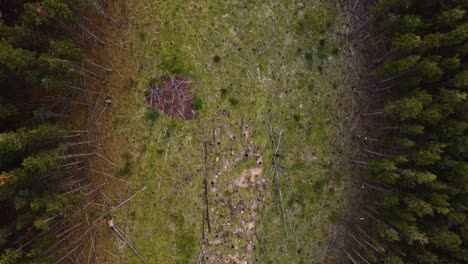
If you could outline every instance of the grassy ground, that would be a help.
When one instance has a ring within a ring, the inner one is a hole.
[[[336,35],[344,23],[335,6],[317,0],[301,1],[215,1],[211,0],[193,1],[179,0],[165,1],[143,0],[128,2],[120,9],[125,27],[115,35],[123,47],[104,50],[98,56],[108,59],[114,70],[109,85],[113,98],[112,108],[104,114],[103,125],[107,150],[117,165],[104,170],[126,182],[127,193],[112,196],[128,196],[143,186],[148,188],[115,214],[115,222],[148,263],[193,263],[200,259],[206,261],[285,263],[322,263],[326,261],[327,246],[333,238],[333,225],[339,222],[342,204],[344,167],[338,163],[332,144],[336,135],[334,126],[341,121],[336,107],[345,86],[340,75],[343,55]],[[192,92],[199,103],[199,119],[188,121],[168,117],[147,107],[144,98],[148,85],[167,75],[180,75],[190,79]],[[100,244],[100,263],[139,263],[138,259],[109,232],[107,241]],[[279,185],[270,170],[273,153],[269,130],[270,124],[278,140],[279,130],[285,130],[279,149]],[[205,214],[203,175],[204,166],[207,178],[211,232],[209,234]]]

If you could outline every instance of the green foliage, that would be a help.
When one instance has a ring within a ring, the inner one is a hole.
[[[48,71],[54,73],[58,75],[63,74],[68,74],[73,72],[77,70],[76,69],[75,64],[71,61],[65,59],[61,59],[56,57],[53,57],[47,54],[43,54],[38,58],[38,63],[42,64],[43,66],[47,68]]]
[[[13,132],[0,133],[0,170],[3,170],[11,168],[17,160],[25,156],[25,153],[30,152],[34,153],[34,150],[40,149],[48,141],[52,141],[63,134],[63,131],[60,126],[52,124],[44,124],[28,130],[23,128]]]
[[[218,63],[221,61],[221,57],[219,55],[215,55],[213,58],[213,62]]]
[[[0,259],[0,264],[17,264],[21,259],[22,255],[23,255],[21,251],[17,251],[13,249],[7,249],[1,254]]]
[[[468,87],[468,69],[457,74],[454,79],[454,84],[456,88],[463,89],[467,89]]]
[[[460,24],[454,29],[444,34],[442,38],[443,42],[442,41],[443,46],[449,47],[451,46],[458,45],[464,42],[468,37],[468,23],[465,22]]]
[[[410,197],[408,197],[404,200],[407,205],[409,210],[413,213],[420,217],[424,216],[425,215],[433,215],[433,210],[430,204],[421,199],[418,198],[414,196]]]
[[[421,114],[420,119],[425,123],[433,126],[435,125],[442,119],[443,115],[443,109],[441,109],[436,105],[432,105]]]
[[[201,98],[199,97],[195,96],[192,103],[192,106],[194,110],[198,111],[202,110],[203,106],[203,102]]]
[[[403,121],[408,120],[415,119],[422,113],[425,106],[430,103],[432,99],[430,94],[425,91],[417,91],[409,96],[398,100],[393,101],[387,104],[385,108],[391,117]]]
[[[13,117],[18,114],[18,110],[17,107],[11,104],[0,104],[0,121],[3,120],[9,119],[9,118]]]
[[[75,64],[83,59],[83,54],[70,40],[64,39],[64,32],[72,29],[71,25],[79,21],[72,10],[78,10],[78,1],[45,0],[41,1],[10,1],[2,2],[2,18],[0,24],[0,88],[0,171],[1,175],[0,188],[0,209],[2,213],[0,232],[0,263],[41,264],[54,262],[44,257],[44,239],[50,244],[56,234],[47,233],[57,231],[50,228],[82,200],[78,193],[69,192],[71,188],[63,185],[63,180],[75,173],[71,168],[64,169],[64,163],[70,163],[71,152],[79,149],[67,149],[63,144],[67,134],[56,111],[68,111],[66,90],[70,82],[73,82],[77,73]],[[66,99],[60,103],[60,107],[49,99],[54,97]],[[27,242],[28,246],[17,251],[18,246]],[[67,196],[60,195],[69,191]],[[41,237],[36,241],[33,237]]]
[[[462,243],[462,241],[458,235],[454,233],[443,227],[442,227],[438,230],[432,235],[431,239],[431,243],[436,247],[449,252],[455,252],[459,251],[459,248]]]
[[[422,172],[409,169],[402,169],[401,172],[402,177],[402,181],[404,181],[404,185],[408,186],[413,187],[417,184],[423,184],[432,182],[436,180],[437,176],[434,174],[430,172]]]
[[[435,163],[437,161],[441,159],[440,153],[442,152],[441,146],[436,144],[429,144],[425,146],[424,146],[412,154],[412,159],[416,164],[421,165],[431,165]]]
[[[378,72],[392,83],[392,92],[385,106],[387,123],[399,129],[385,131],[386,142],[380,147],[389,149],[391,154],[384,158],[375,158],[369,161],[366,170],[367,175],[375,182],[380,183],[383,191],[375,194],[380,200],[382,205],[379,220],[374,227],[386,249],[372,263],[463,263],[467,261],[468,247],[463,242],[466,237],[466,205],[466,198],[468,194],[468,165],[465,161],[468,157],[468,117],[465,113],[468,109],[466,90],[468,86],[468,72],[464,63],[467,49],[468,25],[466,14],[466,5],[456,1],[422,1],[380,0],[371,9],[381,22],[379,28],[389,36],[393,56],[379,67]]]
[[[0,40],[0,64],[5,66],[9,70],[17,72],[21,72],[34,65],[35,58],[35,54],[30,51],[12,47],[9,43],[3,40]]]
[[[415,124],[404,124],[406,125],[402,125],[401,128],[400,128],[403,133],[411,135],[419,135],[423,133],[424,131],[424,126],[419,125]]]
[[[399,177],[399,174],[395,173],[395,172],[397,168],[396,164],[391,160],[383,158],[384,159],[375,159],[370,161],[367,166],[367,174],[377,179],[387,183],[393,183],[397,181]]]
[[[45,13],[39,12],[36,10],[40,9],[40,5],[37,3],[27,3],[23,5],[24,10],[21,14],[18,22],[22,27],[24,29],[28,29],[29,33],[28,35],[32,35],[33,34],[33,30],[37,29],[39,26],[47,22],[47,17]]]
[[[230,97],[229,99],[229,103],[230,103],[232,107],[236,108],[240,105],[240,101],[237,99],[233,97]]]
[[[420,56],[416,55],[410,55],[410,56],[396,60],[391,61],[387,61],[383,64],[379,70],[380,73],[386,75],[397,75],[406,73],[412,69],[414,69],[417,63],[421,58]]]
[[[41,2],[42,6],[45,10],[51,17],[68,24],[72,24],[77,23],[77,17],[72,12],[70,8],[64,1],[58,0],[44,0]]]
[[[425,36],[424,43],[425,49],[436,49],[440,48],[443,44],[443,35],[439,33],[433,33]]]
[[[159,111],[153,108],[149,108],[149,106],[146,110],[144,117],[148,124],[152,125],[159,119],[160,115]]]
[[[167,71],[171,74],[178,75],[182,75],[189,76],[193,73],[191,67],[191,66],[185,57],[183,53],[179,50],[173,50],[168,54],[164,57],[161,63],[161,67]]]
[[[400,238],[397,231],[387,226],[382,224],[378,224],[377,226],[378,234],[383,238],[386,240],[391,241],[399,241],[400,239]]]
[[[444,74],[443,70],[438,66],[438,63],[427,59],[421,59],[417,65],[417,69],[426,82],[429,81],[436,81],[440,79]]]
[[[403,16],[398,18],[396,22],[399,30],[403,33],[415,33],[419,31],[424,28],[424,24],[422,21],[421,17],[416,15],[405,15]]]
[[[83,55],[80,49],[76,48],[74,44],[72,42],[64,40],[60,40],[52,39],[50,42],[50,48],[49,53],[57,57],[73,61],[79,61],[82,59]]]
[[[396,146],[400,147],[404,149],[408,149],[413,147],[416,146],[416,143],[412,140],[406,137],[398,137],[397,136],[390,138],[390,140],[389,141]]]
[[[222,88],[220,91],[221,98],[224,100],[228,94],[228,90],[226,88]]]
[[[299,34],[325,34],[326,30],[332,27],[333,25],[335,14],[330,13],[322,9],[317,10],[311,10],[305,13],[302,19],[296,24],[296,29]]]
[[[175,224],[177,229],[176,234],[176,248],[178,252],[180,257],[179,261],[183,262],[191,257],[197,247],[197,241],[194,233],[192,229],[185,226],[185,220],[183,215],[177,215],[173,216]]]
[[[383,171],[393,171],[397,169],[396,165],[395,164],[392,160],[384,158],[380,159],[374,159],[369,162],[367,166],[367,169],[370,170],[371,173],[377,173]]]
[[[444,71],[450,71],[458,69],[460,65],[460,61],[461,62],[459,57],[455,56],[456,57],[447,58],[443,59],[440,64],[440,65]]]
[[[464,18],[466,11],[457,7],[446,11],[441,12],[439,16],[437,18],[437,22],[439,25],[446,26],[451,26],[451,27],[455,26],[457,22]]]
[[[7,249],[1,253],[0,258],[0,264],[46,264],[50,263],[50,261],[39,253],[37,251],[33,250],[27,254],[26,254],[22,251],[17,250],[13,249]]]
[[[299,122],[301,118],[301,116],[297,114],[293,114],[293,117],[294,121]]]
[[[50,152],[42,152],[34,156],[30,156],[24,159],[22,163],[23,170],[27,173],[33,175],[39,175],[44,174],[50,170],[57,168],[59,164],[58,159],[58,155],[57,151],[52,151]]]
[[[415,50],[421,45],[421,38],[418,36],[412,33],[406,33],[392,40],[392,48],[396,50],[398,52],[405,54]]]

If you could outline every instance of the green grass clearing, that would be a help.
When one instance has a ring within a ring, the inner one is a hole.
[[[145,185],[149,188],[127,205],[127,209],[116,211],[116,221],[148,263],[195,263],[203,246],[202,236],[203,224],[202,137],[208,142],[208,180],[213,178],[219,165],[217,159],[230,160],[226,147],[240,151],[251,146],[263,153],[263,192],[250,188],[234,193],[228,190],[210,192],[211,209],[215,209],[220,198],[234,205],[257,195],[263,199],[255,217],[255,235],[245,239],[232,235],[223,240],[233,242],[222,249],[222,255],[234,254],[255,236],[249,260],[268,263],[318,263],[322,261],[330,225],[339,222],[342,195],[339,191],[342,181],[338,176],[343,168],[335,165],[331,142],[335,136],[333,124],[339,121],[334,107],[341,89],[339,71],[341,60],[336,34],[343,22],[335,7],[315,1],[306,1],[303,7],[300,1],[183,1],[155,1],[145,0],[127,4],[126,16],[128,21],[124,37],[129,52],[118,64],[130,75],[123,77],[114,76],[111,82],[115,87],[113,108],[108,117],[107,130],[121,131],[108,141],[122,162],[116,176],[125,178],[133,190]],[[181,75],[190,79],[192,92],[195,98],[193,105],[199,115],[198,120],[185,121],[168,117],[156,110],[148,109],[143,99],[148,86],[164,75]],[[280,184],[284,201],[286,223],[282,219],[279,198],[269,172],[272,155],[269,134],[269,123],[277,132],[283,128],[285,132],[281,148]],[[103,263],[139,263],[130,250],[111,243],[106,250],[118,255],[118,260],[102,251]],[[227,170],[216,184],[225,188],[245,170],[257,166],[249,157]],[[216,126],[222,127],[218,138],[225,140],[218,146],[212,134]],[[231,133],[237,137],[232,142],[227,140]],[[248,136],[243,135],[244,125],[248,126]],[[207,235],[209,241],[216,239]],[[236,222],[232,226],[242,225]]]

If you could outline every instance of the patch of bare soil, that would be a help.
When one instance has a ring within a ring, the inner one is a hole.
[[[150,106],[160,110],[169,116],[178,117],[186,120],[190,120],[196,118],[196,111],[194,110],[192,105],[193,97],[189,89],[191,81],[181,76],[176,76],[172,77],[164,76],[160,78],[159,82],[150,86],[149,94],[146,98],[146,101]]]
[[[211,232],[207,233],[201,255],[203,256],[198,263],[254,263],[255,233],[257,216],[263,205],[265,185],[265,177],[263,172],[262,151],[249,140],[249,129],[245,122],[238,124],[233,124],[229,122],[228,114],[223,113],[213,121],[212,143],[209,155],[211,161],[208,178],[210,186],[209,192],[210,202],[209,208],[211,228]]]

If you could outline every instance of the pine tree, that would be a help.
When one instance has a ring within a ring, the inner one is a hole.
[[[70,8],[64,1],[58,0],[43,0],[41,3],[47,15],[62,22],[69,24],[73,24],[77,22],[77,18],[72,12]]]
[[[380,182],[380,188],[376,188],[376,195],[382,198],[376,210],[381,210],[378,221],[375,221],[375,231],[385,243],[387,250],[373,262],[376,263],[463,263],[468,261],[468,247],[463,243],[468,237],[468,224],[466,220],[468,189],[468,111],[467,97],[468,76],[464,59],[468,53],[468,18],[465,11],[466,5],[458,1],[417,0],[413,1],[380,0],[372,9],[376,18],[383,22],[377,27],[388,37],[393,52],[383,57],[390,58],[377,69],[377,73],[383,78],[390,95],[385,106],[385,137],[381,146],[387,150],[385,158],[377,157],[367,162],[366,173],[375,187]]]
[[[68,137],[61,123],[63,117],[51,112],[53,108],[50,103],[38,106],[21,97],[17,98],[13,94],[20,94],[34,90],[48,89],[48,94],[59,94],[63,96],[62,92],[69,88],[69,82],[74,80],[77,74],[82,74],[77,67],[83,58],[83,53],[64,32],[72,30],[79,21],[76,11],[80,9],[85,1],[46,0],[40,1],[7,1],[6,5],[13,7],[1,10],[8,21],[0,21],[0,81],[2,85],[0,100],[0,211],[8,213],[7,217],[2,216],[0,231],[0,263],[41,264],[54,262],[43,257],[45,246],[55,239],[54,226],[86,199],[78,194],[65,189],[65,184],[78,176],[73,168],[77,158],[72,155],[75,147],[68,149],[63,145],[76,137]],[[28,239],[28,246],[18,250],[17,245],[23,244]],[[36,237],[40,232],[42,239],[37,241],[31,238]],[[15,89],[18,93],[11,93]]]
[[[0,121],[9,119],[17,115],[18,111],[17,107],[16,107],[12,104],[0,104]]]
[[[416,119],[422,113],[424,109],[432,100],[432,96],[425,91],[416,91],[409,96],[389,103],[388,103],[385,108],[388,113],[391,117],[401,121]]]
[[[397,37],[392,40],[392,48],[397,52],[401,54],[407,54],[415,50],[420,46],[422,42],[420,36],[418,36],[412,33],[406,33],[402,35]]]
[[[34,65],[35,58],[35,54],[33,52],[17,48],[12,47],[9,43],[3,40],[0,40],[0,64],[7,69],[14,72],[19,73],[30,67]]]

